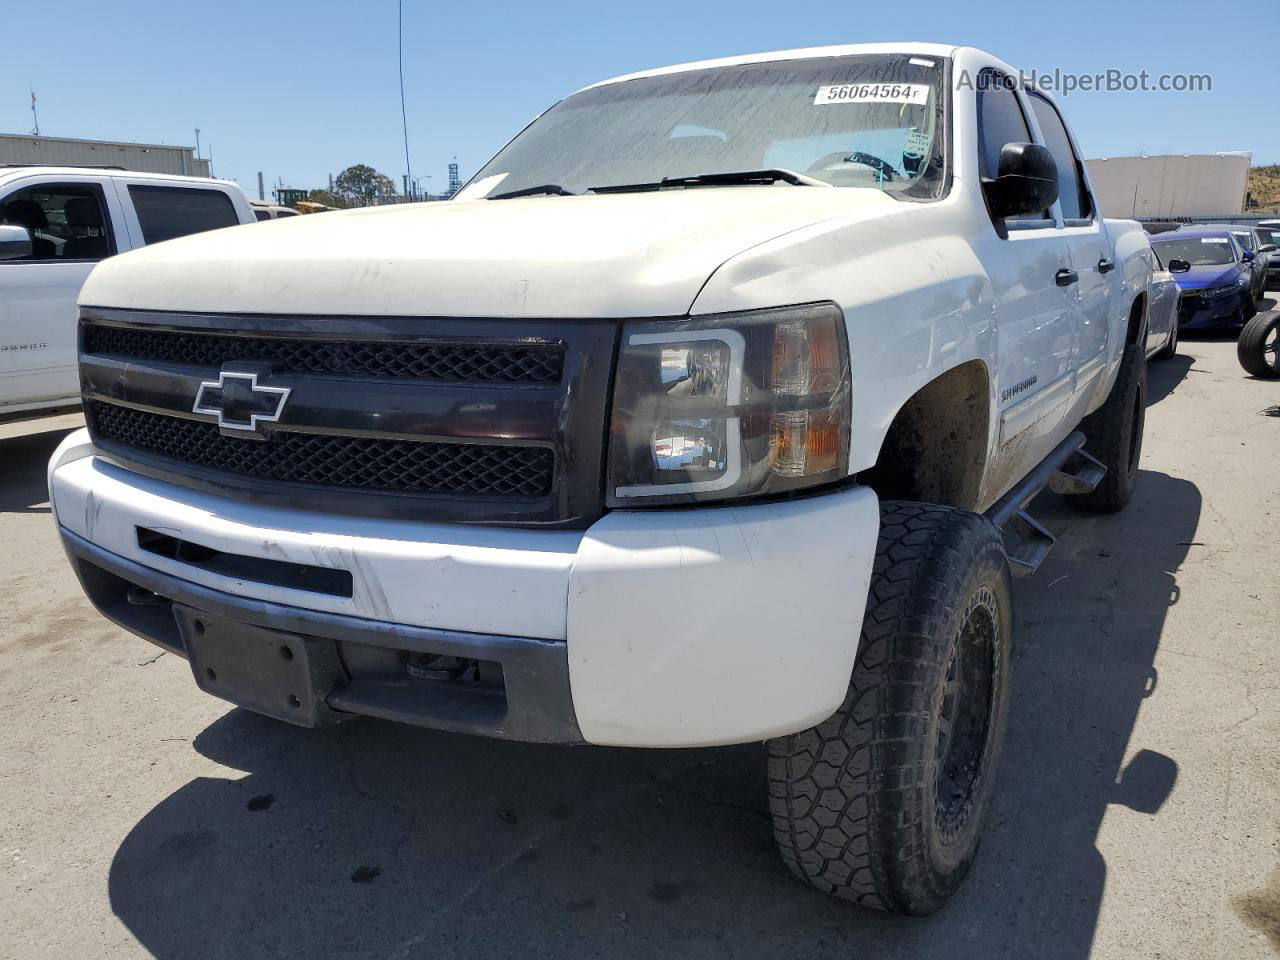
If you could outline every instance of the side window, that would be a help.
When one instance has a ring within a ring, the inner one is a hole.
[[[1072,147],[1069,137],[1058,111],[1047,99],[1037,93],[1030,93],[1030,100],[1047,147],[1055,159],[1059,181],[1059,198],[1064,220],[1089,220],[1093,214],[1092,203],[1081,172],[1082,166]]]
[[[145,244],[150,244],[208,230],[237,225],[239,221],[230,198],[222,191],[211,189],[142,185],[133,184],[128,189],[142,231]]]
[[[992,70],[984,70],[980,76],[977,89],[978,133],[980,157],[980,173],[983,178],[993,179],[997,176],[1000,153],[1006,142],[1031,142],[1030,130],[1014,90],[1013,81],[1005,75]]]
[[[0,222],[24,226],[31,232],[33,243],[32,255],[14,262],[49,261],[93,261],[102,259],[116,253],[114,237],[101,188],[93,184],[43,184],[16,191],[0,202]]]
[[[979,165],[980,177],[993,180],[998,174],[999,158],[1004,145],[1011,142],[1031,142],[1032,138],[1027,120],[1015,92],[1015,82],[1006,75],[993,70],[985,70],[980,75],[977,91]],[[1017,221],[1020,226],[1043,227],[1052,223],[1052,216],[1046,211],[1038,218],[1033,217]]]
[[[254,211],[256,220],[260,222],[272,219],[270,212],[265,210],[257,209]]]

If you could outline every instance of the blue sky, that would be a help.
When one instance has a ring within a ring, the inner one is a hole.
[[[1280,25],[1275,0],[1108,0],[858,3],[795,3],[707,0],[618,4],[608,1],[442,3],[405,0],[405,83],[413,170],[439,192],[452,156],[467,177],[528,120],[567,92],[598,79],[647,67],[736,53],[833,43],[886,40],[925,40],[981,46],[1022,69],[1211,74],[1212,93],[1074,93],[1064,107],[1087,155],[1249,150],[1257,163],[1280,163],[1280,110],[1277,106]],[[71,0],[54,5],[9,1],[3,15],[6,54],[0,93],[0,132],[26,133],[32,126],[27,81],[35,86],[43,134],[191,145],[195,126],[212,149],[215,173],[256,189],[256,171],[292,186],[317,187],[350,163],[369,163],[399,182],[404,169],[396,53],[396,0],[227,0],[214,4],[177,0]]]

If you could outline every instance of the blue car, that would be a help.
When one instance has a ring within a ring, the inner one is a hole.
[[[1180,290],[1178,317],[1179,330],[1212,330],[1240,327],[1257,312],[1251,290],[1254,283],[1251,264],[1254,255],[1245,251],[1233,235],[1226,229],[1199,230],[1181,229],[1173,233],[1152,237],[1152,246],[1161,264],[1173,275]]]

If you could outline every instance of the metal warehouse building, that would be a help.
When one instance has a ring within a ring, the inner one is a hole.
[[[1130,218],[1211,217],[1240,214],[1243,209],[1251,155],[1246,152],[1200,155],[1162,155],[1089,159],[1086,163],[1101,208],[1108,216]]]
[[[121,167],[130,170],[205,177],[209,176],[209,160],[194,157],[194,149],[190,147],[145,144],[10,134],[0,134],[0,164],[100,165]]]

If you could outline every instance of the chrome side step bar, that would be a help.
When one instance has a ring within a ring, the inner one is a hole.
[[[1056,537],[1028,513],[1027,508],[1031,501],[1047,487],[1058,494],[1082,494],[1094,490],[1105,476],[1106,467],[1084,450],[1085,436],[1077,430],[1060,444],[1017,485],[984,514],[994,523],[1016,539],[1008,554],[1012,572],[1019,575],[1030,575],[1035,573],[1054,545]]]

